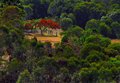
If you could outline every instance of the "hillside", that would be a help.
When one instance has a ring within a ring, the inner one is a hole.
[[[120,83],[120,0],[0,0],[0,83]]]

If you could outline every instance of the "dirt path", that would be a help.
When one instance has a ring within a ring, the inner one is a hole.
[[[111,43],[120,43],[120,40],[111,40]]]
[[[48,41],[52,43],[52,45],[53,47],[55,43],[57,43],[61,42],[62,37],[37,37],[37,40],[42,42],[43,43],[47,41]],[[30,39],[34,38],[34,36],[27,36],[28,39]]]

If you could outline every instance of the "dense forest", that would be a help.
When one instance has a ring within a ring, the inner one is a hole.
[[[112,39],[120,40],[120,0],[0,0],[0,83],[120,83],[120,43],[111,43]],[[54,46],[49,41],[43,42],[39,41],[35,35],[32,39],[27,38],[28,33],[38,33],[39,28],[41,36],[45,36],[44,32],[48,30],[49,27],[49,33],[52,33],[52,30],[58,30],[56,29],[63,30],[58,35],[56,31],[56,36],[61,35],[61,42],[55,43]],[[6,57],[7,59],[3,58]]]

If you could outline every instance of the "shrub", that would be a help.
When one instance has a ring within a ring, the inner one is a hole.
[[[120,53],[116,50],[114,49],[105,49],[105,53],[110,57],[114,57]]]
[[[99,62],[101,59],[99,55],[95,54],[90,54],[92,55],[87,56],[87,58],[86,58],[88,62],[91,62],[89,63],[94,62]]]
[[[85,44],[90,43],[94,43],[98,44],[99,42],[102,37],[101,35],[91,35],[85,39]]]
[[[88,44],[84,44],[86,45],[82,47],[84,48],[81,49],[81,56],[82,58],[86,58],[89,54],[90,51],[95,50],[101,52],[104,50],[99,44],[89,43]]]
[[[102,38],[100,41],[100,45],[104,47],[106,47],[111,44],[111,40],[108,38]]]
[[[120,54],[120,43],[114,43],[112,44],[111,44],[107,47],[115,50],[117,50]]]

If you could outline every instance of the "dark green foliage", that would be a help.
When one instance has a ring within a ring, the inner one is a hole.
[[[111,29],[113,30],[117,37],[118,38],[120,38],[120,23],[116,22],[113,22],[111,25]]]
[[[85,39],[85,44],[90,43],[94,43],[99,44],[100,39],[101,41],[102,36],[100,35],[91,35]]]
[[[9,63],[8,68],[8,72],[12,73],[10,72],[16,72],[21,70],[24,66],[24,64],[23,63],[18,61],[15,59],[14,59]]]
[[[110,57],[114,57],[120,53],[116,50],[111,48],[109,48],[105,50],[106,54],[110,56]]]
[[[67,60],[67,65],[69,70],[72,71],[78,70],[80,67],[78,59],[74,57],[72,57]]]
[[[98,72],[96,68],[89,68],[91,69],[86,68],[82,68],[79,74],[80,80],[83,82],[87,83],[88,82],[92,82],[93,83],[97,81],[99,73]]]
[[[30,72],[29,74],[28,70],[24,70],[24,72],[21,72],[17,81],[17,83],[23,83],[30,82],[30,76],[29,78]]]
[[[89,54],[90,51],[93,50],[99,51],[102,52],[103,50],[103,49],[100,45],[92,43],[89,43],[85,45],[81,50],[81,56],[82,58],[86,58]]]
[[[76,6],[76,3],[79,3],[83,1],[81,0],[56,0],[58,1],[54,0],[50,3],[48,10],[48,14],[52,15],[53,16],[59,16],[63,13],[69,13],[73,12],[73,8],[75,4]]]
[[[73,24],[73,22],[71,18],[64,18],[66,17],[63,18],[60,20],[60,24],[62,28],[62,30],[66,31],[67,30],[71,28]]]
[[[85,29],[90,29],[88,28],[92,29],[96,29],[96,31],[99,25],[99,21],[95,19],[92,19],[90,20],[86,23]]]
[[[99,30],[100,34],[105,35],[103,36],[108,37],[111,32],[111,30],[109,26],[108,26],[104,23],[100,23]]]
[[[107,47],[110,43],[111,45],[111,40],[108,38],[102,38],[100,41],[100,45],[104,47]]]
[[[110,44],[108,47],[108,48],[116,50],[120,53],[120,43],[112,43],[114,44]]]
[[[62,38],[62,42],[66,42],[67,44],[68,40],[68,35],[66,35]]]
[[[120,73],[120,43],[111,43],[111,39],[105,37],[115,38],[119,38],[120,29],[120,1],[118,0],[60,0],[5,0],[0,0],[0,83],[119,83]],[[37,36],[32,39],[26,39],[26,35],[24,35],[24,27],[25,23],[32,19],[36,22],[43,18],[49,19],[54,21],[58,23],[62,26],[63,32],[61,33],[62,41],[56,44],[55,47],[48,41],[43,43],[37,40]],[[24,16],[24,11],[27,13]],[[23,21],[23,17],[26,21]]]
[[[84,32],[84,31],[81,27],[77,26],[73,28],[71,32],[72,34],[70,35],[74,35],[78,37],[82,37]]]
[[[95,54],[90,54],[90,55],[86,57],[88,58],[86,58],[88,62],[91,62],[89,63],[94,62],[99,62],[101,59],[99,55]]]
[[[72,47],[68,46],[65,46],[63,51],[61,52],[59,52],[58,51],[57,56],[62,57],[68,58],[77,56],[75,55],[73,50]]]
[[[100,78],[103,80],[107,80],[105,81],[110,82],[112,79],[113,75],[111,70],[107,68],[101,67],[99,71],[98,71],[100,75]]]
[[[104,9],[103,11],[101,5],[93,3],[94,2],[82,2],[84,3],[80,3],[76,5],[74,9],[74,13],[76,18],[76,24],[82,27],[83,29],[85,26],[87,21],[93,19],[97,19],[101,18],[101,16],[105,14],[104,11]]]

